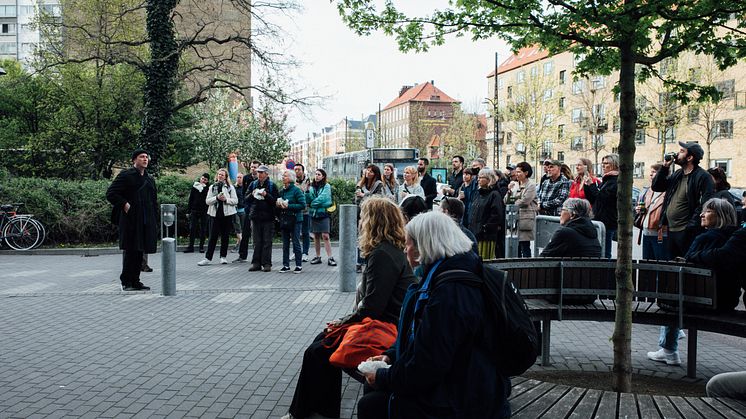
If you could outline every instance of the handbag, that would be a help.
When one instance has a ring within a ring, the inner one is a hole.
[[[341,368],[355,368],[362,362],[373,356],[379,355],[388,349],[394,344],[397,334],[396,325],[367,317],[359,323],[345,324],[330,331],[325,338],[327,342],[323,345],[328,348],[338,347],[328,360],[331,365]]]
[[[335,212],[337,208],[336,204],[334,201],[330,207],[326,208],[326,212],[331,213]]]

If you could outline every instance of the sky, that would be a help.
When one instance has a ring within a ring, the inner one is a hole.
[[[282,20],[281,24],[290,37],[287,50],[303,63],[299,70],[299,81],[310,91],[315,91],[326,97],[321,105],[302,111],[292,109],[289,124],[296,126],[291,139],[298,140],[346,118],[356,119],[376,113],[380,103],[381,109],[397,97],[401,86],[431,81],[448,95],[462,102],[462,109],[472,112],[485,112],[484,99],[491,96],[487,90],[487,76],[494,68],[495,52],[499,53],[500,63],[507,57],[509,49],[502,40],[496,39],[473,42],[467,37],[449,39],[443,46],[433,47],[426,53],[399,53],[395,38],[378,33],[365,37],[358,36],[345,26],[334,4],[326,0],[302,0],[304,10],[290,20]],[[407,11],[430,13],[434,4],[445,3],[440,0],[406,0]]]

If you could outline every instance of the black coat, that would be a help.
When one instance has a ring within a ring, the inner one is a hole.
[[[607,230],[613,230],[617,229],[618,218],[617,203],[617,175],[605,175],[600,186],[593,183],[589,185],[584,185],[584,190],[585,194],[593,208],[594,220],[602,222],[605,226]]]
[[[424,418],[495,418],[504,413],[510,388],[510,380],[497,372],[496,362],[484,342],[491,340],[496,331],[485,322],[485,310],[484,299],[479,289],[457,281],[447,281],[440,286],[435,280],[440,272],[455,269],[468,270],[477,274],[481,269],[481,263],[477,255],[470,251],[444,260],[434,273],[427,302],[418,312],[414,312],[417,293],[403,309],[396,346],[385,353],[393,360],[390,369],[379,369],[376,374],[376,387],[393,393],[395,398],[404,398],[414,403]],[[412,323],[415,327],[413,339],[409,339]],[[431,269],[431,265],[425,267],[425,275]]]
[[[497,189],[493,188],[485,189],[476,189],[470,206],[469,225],[469,230],[474,234],[478,241],[498,241],[502,236],[504,239],[505,208],[502,196]]]
[[[706,257],[704,258],[697,256],[705,251],[717,249],[724,247],[737,228],[734,226],[728,226],[718,229],[709,229],[696,237],[690,247],[685,257],[686,260],[709,268],[713,268],[718,279],[716,292],[717,302],[717,308],[720,310],[731,310],[737,306],[739,301],[741,281],[734,280],[739,275],[744,276],[744,270],[745,266],[730,268],[730,263],[718,264]],[[733,256],[734,261],[743,259],[746,253],[742,253],[737,256]]]
[[[246,192],[244,201],[245,209],[249,209],[249,217],[252,221],[261,222],[273,222],[275,217],[275,208],[276,200],[279,195],[278,189],[268,177],[263,184],[258,179],[252,182]],[[267,193],[264,199],[256,199],[253,195],[253,191],[258,188],[264,188]]]
[[[155,181],[145,172],[142,176],[136,168],[130,168],[119,173],[108,189],[106,195],[107,199],[113,206],[112,221],[119,226],[119,248],[126,251],[140,251],[146,253],[155,253],[159,220],[158,215]],[[127,213],[123,211],[125,203],[130,203],[130,208]]]
[[[200,214],[206,214],[208,207],[206,203],[206,199],[208,191],[209,185],[203,185],[199,182],[195,182],[190,191],[189,200],[187,210],[188,213],[193,212]],[[201,191],[198,189],[199,185],[202,185]]]
[[[540,255],[542,257],[601,257],[601,247],[598,237],[597,230],[589,218],[581,217],[569,221],[563,226],[555,232],[552,238]]]
[[[455,191],[449,196],[457,196],[459,188],[463,185],[463,168],[457,173],[451,173],[448,180],[449,187]]]
[[[746,254],[746,227],[742,227],[734,232],[722,247],[710,248],[694,251],[689,251],[686,256],[688,262],[707,267],[720,267],[718,272],[723,271],[722,277],[719,277],[718,281],[729,281],[728,287],[740,285],[743,289],[746,289]],[[744,301],[746,304],[746,295],[744,295]]]
[[[420,180],[420,185],[423,189],[426,205],[428,210],[432,210],[433,206],[433,201],[437,194],[437,187],[435,179],[427,173],[425,173]]]

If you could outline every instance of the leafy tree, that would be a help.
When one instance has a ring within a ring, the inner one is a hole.
[[[620,162],[619,190],[617,200],[619,210],[616,312],[616,325],[612,340],[614,345],[613,386],[616,391],[629,392],[631,388],[631,303],[632,295],[631,260],[631,198],[635,145],[634,139],[637,114],[635,107],[635,78],[644,79],[658,74],[654,65],[665,59],[675,57],[686,51],[711,55],[720,68],[731,66],[746,54],[746,35],[744,17],[746,5],[742,0],[668,0],[596,2],[573,0],[540,2],[525,0],[461,0],[449,3],[450,7],[434,10],[428,15],[410,17],[398,10],[393,1],[387,1],[379,12],[372,0],[337,0],[338,9],[345,23],[359,34],[366,35],[379,29],[397,38],[401,50],[424,51],[432,45],[442,45],[450,34],[470,34],[474,40],[498,36],[507,40],[515,49],[538,44],[553,54],[568,50],[582,57],[576,69],[578,75],[598,74],[607,75],[613,70],[619,69],[618,90],[620,94],[619,116],[621,123],[619,150]],[[683,101],[688,98],[687,93],[697,90],[703,97],[713,95],[713,89],[698,89],[696,84],[671,81],[676,87],[676,93]]]
[[[453,105],[453,116],[448,127],[445,128],[441,136],[441,144],[442,150],[441,157],[445,159],[443,164],[447,167],[450,160],[453,155],[459,155],[464,156],[465,160],[470,161],[477,157],[485,158],[486,154],[486,141],[477,137],[480,124],[478,115],[462,112],[460,105]]]
[[[268,164],[276,164],[286,157],[290,149],[289,137],[293,130],[288,125],[288,114],[280,105],[268,98],[261,96],[259,107],[243,122],[248,125],[241,133],[241,154],[246,161],[255,159]]]

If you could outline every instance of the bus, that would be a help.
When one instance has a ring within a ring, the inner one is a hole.
[[[323,158],[322,165],[329,178],[340,178],[358,181],[362,175],[362,171],[368,164],[373,163],[380,167],[382,172],[384,163],[392,163],[396,169],[397,178],[401,181],[403,177],[403,169],[407,166],[413,165],[416,166],[419,158],[419,150],[412,148],[372,148],[372,149],[343,153]]]

